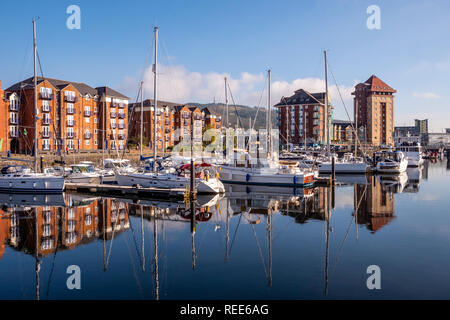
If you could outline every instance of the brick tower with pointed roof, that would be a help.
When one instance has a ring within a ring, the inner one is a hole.
[[[354,119],[359,129],[360,141],[364,143],[366,140],[368,144],[376,146],[385,145],[393,145],[394,121],[394,94],[396,91],[376,76],[372,75],[368,80],[355,86],[355,91],[351,93],[354,97]]]

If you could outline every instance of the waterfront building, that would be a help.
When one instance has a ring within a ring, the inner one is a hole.
[[[101,134],[106,126],[105,137],[105,149],[122,149],[126,148],[127,134],[128,98],[116,91],[106,87],[93,88],[84,83],[49,78],[37,77],[37,130],[39,142],[38,147],[41,152],[59,152],[64,150],[77,151],[94,151],[102,148],[102,141]],[[8,150],[14,153],[31,153],[33,149],[34,137],[34,78],[32,77],[15,84],[6,89],[3,95],[4,113],[8,119],[5,146],[2,150]],[[115,132],[115,123],[120,124],[121,129]],[[103,121],[103,114],[105,114],[105,125]]]
[[[213,114],[210,111],[207,107],[206,107],[201,110],[202,111],[203,121],[203,127],[205,128],[212,129],[221,130],[221,117]]]
[[[361,225],[365,225],[373,234],[384,226],[390,223],[395,218],[394,211],[395,207],[394,194],[381,185],[380,181],[378,180],[376,176],[368,176],[369,181],[366,185],[356,184],[354,186],[354,203],[355,213],[357,220],[356,222]]]
[[[311,93],[303,89],[298,89],[291,97],[282,97],[279,103],[274,106],[278,109],[280,143],[285,144],[289,143],[298,145],[302,143],[306,140],[307,143],[326,143],[326,134],[325,123],[326,119],[325,112],[325,92]],[[330,139],[332,139],[331,127],[332,109],[331,105],[329,108],[328,121],[330,133]]]
[[[364,134],[367,138],[368,143],[375,146],[386,145],[393,145],[394,141],[394,94],[396,91],[373,74],[368,80],[355,86],[355,91],[351,93],[354,97],[354,120],[358,128],[363,128]]]
[[[197,143],[202,141],[203,116],[201,111],[198,107],[187,105],[178,105],[173,108],[174,116],[174,123],[175,133],[174,140],[175,144],[176,144],[182,141],[188,136],[190,140],[191,133],[193,129],[193,140]]]
[[[339,144],[346,143],[344,144],[352,143],[354,134],[353,133],[352,122],[350,121],[338,120],[334,119],[332,123],[332,137],[331,139],[333,143],[337,143]]]
[[[173,107],[178,104],[164,101],[158,101],[158,109],[156,114],[157,118],[157,149],[160,151],[174,145],[174,118]],[[154,107],[153,100],[149,99],[143,101],[144,108],[142,113],[142,127],[144,144],[151,147],[153,143],[154,127]],[[141,102],[137,102],[129,105],[130,114],[129,116],[130,122],[129,137],[139,139],[141,130]]]

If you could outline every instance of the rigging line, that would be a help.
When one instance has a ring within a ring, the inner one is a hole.
[[[142,265],[142,261],[141,256],[137,247],[137,244],[135,235],[133,227],[131,222],[130,221],[130,226],[132,233],[133,240],[135,247],[137,255],[139,259],[139,261]],[[127,214],[128,216],[128,211]]]
[[[347,116],[349,120],[357,142],[357,144],[359,144],[361,143],[359,137],[358,133],[357,133],[353,123],[352,122],[349,115],[347,108],[343,99],[338,85],[333,72],[329,63],[328,61],[328,66],[331,74],[336,86],[340,99],[343,105]],[[366,161],[366,159],[363,160]]]
[[[345,236],[343,242],[342,242],[335,260],[333,267],[331,271],[331,275],[335,273],[334,272],[341,254],[343,248],[349,233],[351,225],[353,224],[353,220],[355,220],[356,223],[356,216],[359,210],[359,208],[363,198],[364,198],[367,189],[367,185],[366,183],[364,191],[357,205],[356,211],[355,212],[355,216],[353,217],[352,218],[349,225]]]
[[[257,237],[255,229],[253,224],[251,224],[253,232],[257,245],[259,253],[263,266],[266,277],[268,277],[268,273],[266,268],[264,259],[262,253],[261,247],[260,246],[259,241]],[[249,223],[251,221],[247,219]]]
[[[265,79],[264,83],[260,96],[257,106],[257,110],[255,115],[255,119],[253,121],[251,129],[253,130],[256,123],[256,120],[259,113],[260,107],[261,109],[261,104],[266,87],[268,80],[268,76],[266,76]]]
[[[49,280],[48,280],[46,296],[47,298],[49,295],[51,279],[53,272],[55,263],[56,255],[56,254],[58,250],[58,246],[56,245],[52,261],[52,265],[49,276]],[[65,216],[64,218],[65,212],[63,207],[63,214],[62,219],[64,222]]]
[[[135,280],[140,292],[142,298],[144,298],[144,295],[143,291],[142,286],[137,275],[134,260],[130,251],[130,247],[129,246],[127,237],[124,237],[127,248],[128,254],[132,265],[133,273]],[[131,223],[130,224],[131,226]]]
[[[239,227],[243,213],[241,211],[240,217],[238,222],[238,226],[237,224],[235,231],[232,241],[232,242],[230,246],[230,249],[229,256],[231,256],[231,253],[234,242],[236,237],[237,231]]]
[[[230,95],[232,99],[235,111],[235,113],[237,117],[238,123],[238,127],[239,125],[242,129],[242,122],[240,118],[239,114],[237,110],[236,104],[232,93],[231,88],[229,84],[229,80],[227,83],[227,85],[229,89]]]

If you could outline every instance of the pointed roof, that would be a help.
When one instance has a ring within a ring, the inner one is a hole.
[[[325,92],[313,93],[311,93],[303,89],[300,89],[295,91],[294,95],[293,95],[289,97],[282,97],[280,102],[279,103],[275,105],[275,107],[282,106],[290,105],[311,104],[323,104],[325,99]]]
[[[370,86],[370,91],[385,92],[389,92],[393,93],[398,92],[395,90],[380,79],[377,76],[373,75],[367,80],[363,83]]]

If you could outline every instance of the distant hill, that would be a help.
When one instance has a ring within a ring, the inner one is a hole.
[[[250,124],[250,119],[252,119],[252,125],[255,120],[256,114],[258,109],[257,107],[253,107],[241,105],[229,105],[229,119],[230,125],[234,127],[237,125],[238,117],[239,116],[241,122],[238,126],[248,129]],[[225,124],[226,118],[226,108],[224,104],[212,103],[203,104],[199,103],[192,102],[187,104],[199,107],[200,109],[207,107],[211,113],[217,116],[221,116],[223,124]],[[266,107],[260,107],[256,120],[254,127],[254,129],[261,129],[266,127]],[[272,112],[272,118],[273,128],[277,128],[277,123],[276,116],[275,112]]]

